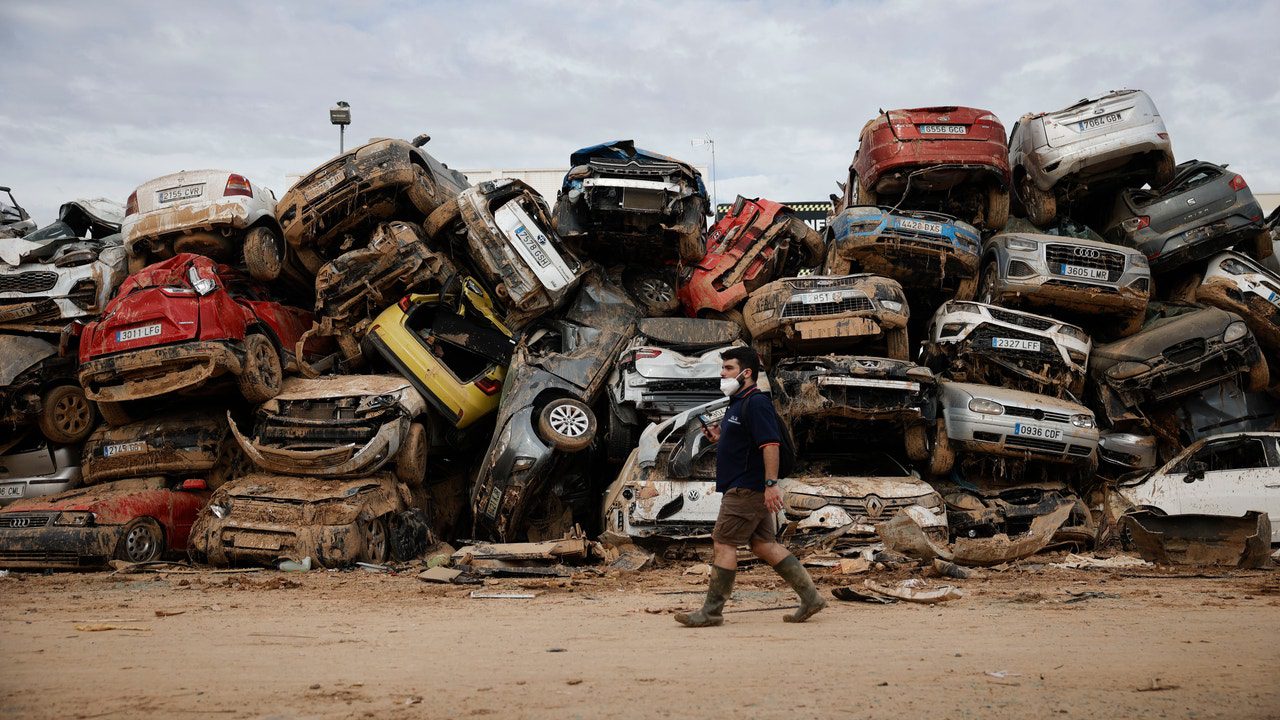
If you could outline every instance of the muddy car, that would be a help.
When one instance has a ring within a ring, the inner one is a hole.
[[[1093,412],[1081,405],[1048,396],[994,386],[940,381],[939,416],[930,461],[932,475],[946,475],[956,464],[958,455],[1035,461],[1069,467],[1062,472],[1071,472],[1079,479],[1091,479],[1097,466],[1097,449],[1099,433]]]
[[[739,308],[749,294],[764,284],[781,277],[798,275],[801,270],[819,267],[826,254],[826,247],[821,236],[794,214],[790,207],[762,198],[749,199],[739,195],[735,202],[707,234],[705,254],[698,262],[681,267],[678,287],[678,298],[688,316],[731,320],[742,323]]]
[[[1248,327],[1239,315],[1218,309],[1171,303],[1151,303],[1142,332],[1122,340],[1094,346],[1089,371],[1098,395],[1098,404],[1114,424],[1144,418],[1143,408],[1149,403],[1156,403],[1180,397],[1239,375],[1244,375],[1246,388],[1252,392],[1266,388],[1271,380],[1268,365]]]
[[[257,404],[277,394],[286,364],[284,348],[293,348],[312,323],[310,312],[278,302],[269,292],[223,265],[202,256],[182,254],[146,268],[127,279],[101,319],[86,326],[79,345],[80,380],[87,397],[97,402],[104,419],[117,426],[129,422],[128,402],[198,389],[223,376],[233,378],[246,400]]]
[[[1242,176],[1212,163],[1193,160],[1178,164],[1173,182],[1157,189],[1128,189],[1119,194],[1103,233],[1111,242],[1139,249],[1146,255],[1153,273],[1165,273],[1209,257],[1243,242],[1261,260],[1271,253],[1270,237],[1263,228],[1263,212]]]
[[[1151,291],[1151,278],[1147,258],[1138,250],[1108,244],[1085,226],[1063,223],[1047,231],[1042,231],[1019,219],[1013,219],[1003,232],[987,240],[984,246],[981,277],[977,298],[982,303],[1042,309],[1084,318],[1118,317],[1121,321],[1114,331],[1121,337],[1134,333],[1141,327]]]
[[[0,191],[8,195],[8,202],[0,200],[0,239],[7,238],[19,238],[36,229],[35,221],[31,219],[29,214],[15,199],[10,188],[6,186],[0,186]]]
[[[159,560],[167,555],[186,551],[189,533],[197,513],[208,502],[209,494],[204,478],[167,479],[159,476],[120,480],[73,489],[49,496],[18,501],[0,510],[0,567],[28,569],[93,569],[105,567],[113,558],[135,563]]]
[[[318,375],[322,368],[307,364],[305,348],[308,339],[318,336],[332,337],[338,346],[342,367],[350,369],[362,365],[360,344],[376,317],[389,305],[412,293],[438,289],[456,275],[456,268],[449,257],[430,248],[423,232],[417,225],[401,221],[379,224],[374,230],[366,247],[352,250],[325,264],[316,275],[315,324],[293,350],[300,367],[309,375]]]
[[[873,357],[833,356],[801,357],[780,360],[775,366],[772,378],[780,416],[789,427],[798,447],[805,448],[815,443],[827,448],[845,448],[869,441],[883,441],[890,444],[904,443],[908,457],[917,462],[928,460],[929,436],[934,426],[937,388],[933,374],[927,369],[909,361]]]
[[[70,444],[82,442],[93,429],[98,417],[95,404],[88,400],[78,382],[76,359],[61,353],[59,345],[46,338],[33,335],[0,334],[0,442],[21,432],[34,423],[45,438],[58,444]]]
[[[953,537],[976,538],[989,538],[1002,533],[1011,537],[1027,533],[1035,519],[1050,515],[1066,504],[1071,507],[1067,518],[1054,534],[1052,540],[1056,544],[1070,543],[1079,547],[1092,547],[1098,529],[1088,508],[1064,483],[1045,482],[1021,485],[1014,487],[998,488],[940,483],[936,485],[945,500],[947,519]]]
[[[948,215],[919,211],[899,210],[891,211],[873,206],[854,206],[844,210],[830,220],[827,229],[829,250],[824,270],[829,275],[868,272],[897,280],[910,294],[922,293],[931,309],[938,298],[972,299],[977,287],[982,239],[975,228]]]
[[[1113,479],[1136,470],[1153,470],[1158,462],[1158,439],[1152,434],[1115,431],[1106,431],[1101,434],[1098,447],[1100,460],[1099,475],[1108,479]]]
[[[242,175],[223,170],[185,170],[145,182],[129,195],[122,231],[131,274],[156,262],[184,253],[200,254],[228,264],[243,264],[253,278],[263,282],[276,280],[292,258],[286,257],[281,228],[275,217],[276,199],[273,192]],[[291,268],[291,273],[301,282],[305,274]]]
[[[1070,396],[1079,397],[1085,386],[1087,362],[1092,344],[1090,337],[1080,328],[1053,318],[976,302],[951,301],[940,306],[930,322],[921,355],[923,364],[955,381],[999,385],[1066,399]]]
[[[1081,100],[1060,111],[1026,114],[1015,123],[1009,138],[1009,165],[1013,171],[1014,196],[1032,222],[1042,227],[1050,225],[1058,215],[1058,204],[1073,200],[1087,192],[1116,187],[1164,186],[1173,180],[1175,166],[1168,133],[1159,112],[1147,94],[1140,90],[1121,90]]]
[[[905,294],[896,280],[867,274],[837,276],[811,276],[783,279],[765,285],[751,295],[744,307],[744,319],[764,365],[768,368],[775,350],[811,353],[844,351],[870,344],[880,346],[889,358],[907,360],[911,353],[907,327],[910,311]]]
[[[579,149],[570,155],[571,168],[564,178],[554,211],[555,230],[567,240],[577,243],[593,258],[607,258],[623,262],[638,257],[663,261],[698,262],[705,251],[703,239],[710,202],[700,174],[693,166],[673,158],[637,148],[632,140],[619,140]]]
[[[80,446],[52,445],[38,433],[29,432],[14,437],[0,446],[0,507],[21,499],[50,495],[76,487],[82,482]]]
[[[915,209],[940,211],[963,219],[988,231],[998,231],[1009,218],[1010,167],[1003,125],[991,111],[967,107],[941,106],[885,111],[864,126],[837,211],[854,206],[899,205]]]
[[[257,408],[251,433],[245,434],[232,421],[231,430],[245,455],[257,467],[266,472],[330,478],[357,477],[392,468],[397,478],[404,483],[421,483],[426,470],[428,438],[422,419],[428,403],[403,377],[361,374],[357,376],[328,376],[314,379],[290,378],[282,384],[281,393]]]
[[[1266,354],[1272,358],[1280,358],[1280,274],[1269,270],[1261,264],[1241,254],[1227,252],[1211,258],[1205,271],[1203,281],[1195,291],[1195,300],[1199,303],[1235,313],[1241,316]]]
[[[740,326],[727,321],[680,318],[644,318],[639,321],[636,336],[620,354],[609,380],[609,425],[607,429],[607,452],[610,460],[622,462],[635,446],[636,437],[648,423],[661,421],[684,410],[721,397],[719,385],[722,352],[732,346],[742,344]]]
[[[574,503],[591,504],[590,477],[579,472],[580,462],[572,462],[574,455],[587,449],[596,438],[598,423],[594,406],[604,389],[614,364],[635,332],[639,311],[622,290],[607,282],[595,269],[584,277],[580,290],[559,318],[546,317],[527,329],[512,358],[496,420],[496,432],[480,464],[472,492],[472,509],[478,528],[507,541],[523,534],[533,539],[563,536],[575,513],[590,513],[590,507],[573,508]]]
[[[1242,376],[1238,376],[1178,398],[1173,402],[1156,409],[1153,424],[1159,432],[1174,426],[1178,432],[1176,438],[1170,438],[1169,447],[1179,450],[1197,440],[1212,435],[1233,432],[1248,432],[1280,430],[1280,399],[1267,391],[1247,392],[1242,385]],[[1170,415],[1173,419],[1172,424],[1166,420]]]
[[[427,233],[439,244],[449,247],[454,258],[468,263],[507,310],[506,321],[511,327],[520,327],[532,319],[562,305],[573,292],[585,267],[555,232],[547,204],[537,192],[522,181],[503,178],[481,183],[464,191],[455,199],[447,200],[428,217],[425,226]]]
[[[84,483],[92,484],[153,475],[202,478],[210,489],[215,489],[236,475],[247,473],[248,467],[230,432],[224,408],[216,403],[204,408],[166,412],[120,427],[100,426],[83,445],[82,468]]]
[[[286,241],[308,272],[316,274],[324,263],[366,241],[367,235],[378,223],[393,219],[419,220],[427,216],[443,203],[458,196],[468,185],[465,176],[447,167],[421,148],[431,139],[421,134],[411,143],[396,139],[377,139],[334,158],[309,173],[292,186],[276,205],[276,214]]]
[[[91,318],[101,313],[126,275],[127,262],[119,233],[122,211],[119,204],[100,199],[74,201],[61,206],[58,221],[20,238],[0,239],[0,327],[29,332],[57,333],[68,321]]]
[[[285,558],[301,562],[306,556],[325,568],[339,568],[358,562],[381,563],[389,559],[410,560],[400,550],[402,543],[423,526],[422,511],[425,501],[420,488],[402,484],[388,471],[353,479],[323,479],[254,473],[234,480],[215,492],[207,507],[199,514],[191,531],[191,557],[215,566],[274,565]]]

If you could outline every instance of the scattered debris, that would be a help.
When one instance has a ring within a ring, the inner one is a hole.
[[[116,625],[108,624],[94,624],[90,625],[76,625],[75,630],[85,632],[98,632],[119,630],[136,631],[150,631],[152,628],[137,626]]]
[[[1119,555],[1108,557],[1090,557],[1072,553],[1067,555],[1062,562],[1049,564],[1053,567],[1069,569],[1084,569],[1093,568],[1108,569],[1152,566],[1150,562],[1128,555]]]
[[[1163,683],[1159,678],[1153,678],[1149,684],[1147,685],[1136,688],[1136,692],[1154,692],[1177,689],[1181,686],[1174,684]]]
[[[1122,520],[1123,527],[1130,533],[1134,544],[1144,559],[1162,565],[1211,565],[1256,568],[1266,567],[1270,560],[1272,532],[1268,516],[1262,512],[1250,511],[1239,517],[1200,514],[1158,515],[1150,511],[1139,511],[1125,516]]]
[[[864,581],[863,586],[874,593],[910,602],[926,604],[934,604],[962,598],[963,594],[959,589],[951,585],[931,586],[923,580],[916,578],[901,581],[892,586],[885,586],[870,580]]]
[[[461,570],[437,565],[430,567],[426,570],[418,574],[418,579],[425,582],[440,583],[449,583],[454,581],[463,574]]]
[[[958,538],[951,545],[940,545],[930,538],[909,513],[900,513],[888,522],[876,526],[876,530],[888,548],[916,558],[930,560],[937,558],[965,566],[993,566],[1032,555],[1046,546],[1071,513],[1074,503],[1065,501],[1053,512],[1033,518],[1027,533],[1011,538],[1003,533],[987,538]]]
[[[893,604],[899,601],[896,598],[874,594],[862,593],[850,587],[839,587],[832,590],[832,596],[839,600],[851,602],[862,602],[872,604]]]
[[[468,597],[476,599],[532,599],[538,595],[534,593],[487,593],[476,591],[472,591]]]

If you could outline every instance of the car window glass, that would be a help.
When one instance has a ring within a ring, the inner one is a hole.
[[[1206,472],[1260,468],[1268,466],[1264,443],[1259,438],[1241,438],[1233,441],[1209,443],[1193,456],[1192,462],[1204,463]],[[1192,463],[1187,463],[1185,470],[1189,471]]]
[[[1206,167],[1202,167],[1196,172],[1182,179],[1174,186],[1168,192],[1183,192],[1205,184],[1222,174],[1216,170]]]

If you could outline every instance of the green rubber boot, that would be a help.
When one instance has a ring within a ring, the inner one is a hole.
[[[723,624],[722,609],[731,595],[736,575],[736,570],[727,570],[713,565],[711,571],[710,584],[703,607],[698,611],[691,613],[678,613],[674,616],[676,621],[688,627],[709,627]]]
[[[797,623],[805,621],[826,607],[827,603],[820,595],[808,572],[794,555],[788,555],[785,559],[772,567],[783,579],[787,581],[800,598],[801,604],[795,613],[784,616],[784,621]]]

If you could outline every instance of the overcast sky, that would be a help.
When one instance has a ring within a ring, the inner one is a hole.
[[[123,201],[138,183],[180,169],[219,167],[242,173],[282,194],[288,175],[301,175],[336,153],[338,137],[326,111],[339,98],[353,106],[347,146],[374,136],[433,135],[427,149],[452,168],[565,166],[571,150],[607,139],[633,138],[642,146],[704,165],[710,156],[689,139],[710,135],[716,142],[720,201],[739,193],[789,201],[824,199],[847,170],[861,126],[881,108],[958,104],[992,109],[1008,127],[1024,112],[1055,110],[1085,96],[1124,86],[1148,90],[1164,117],[1177,158],[1231,163],[1257,191],[1280,191],[1279,2],[1022,3],[990,2],[655,3],[567,2],[490,3],[365,2],[75,2],[4,0],[0,5],[0,179],[43,225],[68,198],[104,196]]]

